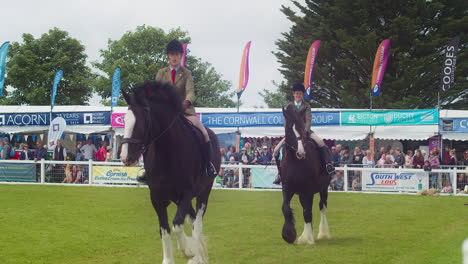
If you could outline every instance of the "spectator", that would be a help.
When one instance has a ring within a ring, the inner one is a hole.
[[[413,167],[415,168],[419,168],[419,169],[423,168],[424,164],[424,157],[421,152],[421,150],[417,149],[413,158]]]
[[[23,150],[21,152],[19,160],[33,160],[33,155],[29,149],[29,146],[26,144],[23,145]]]
[[[76,146],[75,157],[76,162],[77,161],[84,161],[84,157],[83,154],[81,150],[82,146],[82,142],[80,141],[79,140]]]
[[[386,160],[387,158],[390,159],[391,163],[394,163],[395,161],[395,151],[393,149],[389,149],[387,152],[386,156]]]
[[[112,153],[112,148],[111,146],[107,146],[106,151],[105,161],[110,162],[113,160]]]
[[[255,150],[253,155],[251,159],[251,164],[255,165],[259,164],[261,158],[260,157],[259,151]]]
[[[85,179],[83,174],[79,169],[78,164],[77,166],[76,164],[72,166],[71,174],[73,181],[73,183],[87,183],[89,182]]]
[[[370,168],[374,167],[375,163],[371,150],[367,150],[366,152],[366,156],[363,157],[362,161],[363,167],[367,167]]]
[[[385,158],[384,167],[387,168],[394,168],[393,162],[394,163],[392,160],[392,155],[386,155]]]
[[[9,160],[10,158],[10,154],[12,150],[11,144],[10,146],[9,141],[9,140],[6,136],[4,139],[3,137],[3,148],[1,154],[1,159],[5,160]]]
[[[97,150],[94,144],[93,145],[92,139],[88,139],[87,144],[81,147],[81,149],[80,149],[83,154],[83,156],[85,161],[91,160],[95,157],[94,156],[97,151]]]
[[[62,182],[63,183],[73,183],[72,173],[71,171],[70,164],[67,164],[64,170],[65,176],[65,177]]]
[[[343,153],[341,156],[340,165],[343,165],[350,164],[350,159],[349,150],[345,149],[342,151]]]
[[[236,154],[236,148],[234,146],[230,146],[228,149],[228,151],[226,157],[229,162],[230,158],[230,157],[234,157],[235,159],[235,161],[239,161],[239,157],[237,152]]]
[[[338,170],[337,170],[335,174],[335,177],[331,180],[330,185],[333,191],[334,190],[339,191],[343,191],[344,183],[343,174],[342,176],[342,171]]]
[[[67,156],[67,154],[66,150],[62,145],[62,141],[60,138],[57,142],[57,144],[54,150],[53,156],[53,160],[61,160],[65,161]],[[52,142],[53,144],[53,141]]]
[[[244,146],[244,148],[242,148],[242,151],[240,155],[240,160],[242,163],[243,164],[249,164],[251,159],[251,157],[247,154],[247,150]]]
[[[423,170],[426,171],[431,171],[432,169],[431,165],[429,161],[430,160],[426,160],[425,162],[424,160]],[[431,183],[434,184],[434,181],[432,181],[432,177],[429,179],[431,179]]]
[[[467,185],[468,184],[468,180],[467,180],[465,175],[464,173],[460,173],[459,175],[458,173],[457,184],[457,189],[460,191],[464,191],[465,185]]]
[[[224,178],[223,176],[224,184],[224,185],[230,188],[237,186],[238,188],[239,183],[238,168],[234,167],[227,167],[224,172]],[[234,157],[232,155],[229,160],[229,165],[235,165],[236,163],[236,161]]]
[[[354,154],[352,160],[352,164],[361,165],[364,163],[362,161],[364,156],[361,151],[360,147],[356,146],[354,152]]]
[[[451,180],[446,180],[448,179],[444,180],[443,185],[444,186],[441,191],[443,193],[452,193],[453,191],[450,181]]]
[[[271,154],[268,150],[268,148],[265,144],[262,148],[262,153],[260,155],[260,160],[259,164],[266,165],[267,165],[271,162],[272,158],[272,152]]]
[[[439,155],[438,157],[435,152],[436,151],[432,151],[432,153],[431,151],[428,159],[430,163],[432,169],[435,169],[439,167],[440,165]]]
[[[36,161],[41,160],[46,158],[47,154],[47,150],[45,149],[46,145],[42,146],[42,143],[40,142],[38,143],[37,144],[37,148],[35,153],[34,154],[34,161]]]
[[[223,164],[227,162],[226,154],[225,149],[226,148],[220,148],[221,164]]]
[[[456,165],[458,161],[457,160],[456,155],[456,151],[455,149],[451,149],[449,155],[450,153],[450,159],[448,165],[452,165],[450,166]]]
[[[340,160],[340,154],[337,149],[337,146],[333,146],[331,147],[332,157],[333,164],[335,167],[339,166]]]
[[[463,165],[468,165],[468,149],[464,151],[463,157],[464,157],[462,161],[460,161],[460,164]]]
[[[106,157],[107,150],[106,149],[106,142],[102,140],[100,149],[95,153],[95,160],[98,161],[105,161]]]
[[[356,176],[352,183],[352,187],[353,191],[361,191],[362,189],[361,177],[360,175],[356,175]],[[373,161],[373,156],[372,159]]]
[[[385,147],[381,147],[379,151],[379,152],[376,153],[374,158],[376,159],[374,160],[379,160],[382,156],[382,154],[386,154]]]
[[[442,155],[442,164],[447,165],[449,165],[450,159],[450,148],[449,146],[445,146],[445,150]]]
[[[396,148],[395,153],[394,161],[393,165],[396,167],[403,167],[403,166],[405,163],[405,157],[402,152],[400,148]]]
[[[386,159],[386,155],[387,154],[383,153],[378,161],[377,160],[376,167],[384,168],[385,166]]]
[[[405,167],[410,168],[414,167],[413,166],[413,152],[412,150],[408,150],[406,155],[405,156]]]
[[[342,148],[341,144],[337,144],[336,147],[336,151],[340,156],[341,154]]]
[[[249,155],[251,158],[253,155],[253,150],[250,143],[248,142],[246,143],[245,143],[244,147],[245,147],[247,155]]]

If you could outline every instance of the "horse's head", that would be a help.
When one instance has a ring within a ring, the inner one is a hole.
[[[131,166],[136,164],[141,154],[144,154],[148,146],[152,144],[161,134],[164,129],[164,123],[158,119],[166,119],[169,117],[181,112],[181,102],[174,89],[171,85],[155,81],[148,81],[137,86],[130,95],[123,91],[122,93],[126,101],[129,106],[125,118],[124,138],[122,143],[120,159],[126,166]]]
[[[283,108],[283,113],[285,120],[285,135],[286,141],[285,139],[286,144],[296,151],[297,158],[302,159],[305,157],[304,144],[306,141],[306,137],[304,120],[305,110],[297,111],[294,105],[291,104],[286,107],[288,108]]]

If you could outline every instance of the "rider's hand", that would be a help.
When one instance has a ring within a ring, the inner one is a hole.
[[[185,110],[190,107],[191,103],[190,101],[186,100],[185,99],[182,103],[182,109]]]

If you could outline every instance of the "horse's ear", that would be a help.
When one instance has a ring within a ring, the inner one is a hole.
[[[130,100],[131,102],[129,94],[126,92],[124,91],[126,90],[122,90],[122,94],[124,98],[128,105],[130,105]]]

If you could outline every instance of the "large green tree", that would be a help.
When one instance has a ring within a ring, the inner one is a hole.
[[[390,55],[382,86],[382,94],[374,99],[374,108],[434,108],[437,104],[442,58],[441,51],[449,40],[458,35],[462,38],[458,56],[455,86],[447,92],[441,94],[441,103],[443,108],[468,108],[468,60],[467,44],[468,20],[468,0],[435,0],[431,1],[419,0],[410,1],[404,0],[385,0],[381,1],[359,0],[352,1],[344,0],[306,0],[305,3],[293,1],[294,8],[283,6],[281,10],[293,24],[289,32],[283,33],[283,38],[277,41],[278,51],[274,53],[281,65],[280,71],[286,80],[279,88],[278,92],[264,91],[262,94],[270,107],[278,107],[276,97],[290,98],[289,88],[294,82],[303,80],[305,63],[309,46],[316,40],[322,41],[318,55],[314,78],[312,105],[318,107],[361,108],[368,108],[370,104],[369,94],[373,62],[378,44],[385,39],[391,39]]]
[[[62,69],[64,73],[63,77],[58,87],[55,105],[63,105],[74,104],[76,105],[85,104],[91,96],[92,90],[91,84],[93,76],[90,69],[86,64],[86,60],[85,47],[77,40],[69,36],[67,32],[57,28],[53,28],[36,40],[32,34],[23,34],[23,43],[13,42],[8,53],[6,85],[14,89],[9,92],[5,91],[5,97],[1,98],[0,104],[8,104],[49,105],[51,101],[51,93],[54,76],[57,70]]]
[[[135,85],[144,81],[154,79],[158,70],[168,65],[166,55],[164,51],[166,44],[173,39],[178,39],[184,43],[191,43],[187,33],[178,28],[165,33],[162,29],[154,27],[142,25],[137,27],[135,31],[126,32],[119,40],[109,40],[107,49],[100,50],[102,61],[93,63],[95,67],[104,73],[98,79],[95,86],[98,93],[103,99],[103,104],[109,104],[111,95],[112,77],[114,71],[116,67],[121,67],[121,73],[122,89],[126,90],[130,89]],[[187,60],[186,67],[192,71],[194,82],[196,97],[195,106],[214,107],[234,107],[236,103],[231,99],[235,92],[229,92],[231,85],[230,81],[222,80],[221,75],[216,72],[212,65],[207,62],[203,62],[200,58],[188,55]],[[119,104],[124,106],[123,100],[119,100]]]

